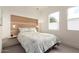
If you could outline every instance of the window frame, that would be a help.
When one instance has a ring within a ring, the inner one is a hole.
[[[59,26],[59,22],[60,12],[58,11],[51,13],[48,15],[48,30],[52,30],[59,31],[60,27]],[[49,26],[50,22],[50,17],[49,19],[50,15],[55,14],[58,13],[58,14],[56,17],[52,16],[56,19],[56,18],[58,15],[58,20],[56,20],[56,22],[57,24],[58,22],[57,26],[58,28],[57,29],[53,28],[51,29],[49,28],[50,24]]]

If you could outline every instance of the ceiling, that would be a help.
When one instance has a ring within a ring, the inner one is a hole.
[[[29,8],[42,10],[47,9],[56,9],[54,8],[59,9],[63,7],[64,8],[69,8],[73,6],[4,6],[1,8],[21,8],[25,9]]]

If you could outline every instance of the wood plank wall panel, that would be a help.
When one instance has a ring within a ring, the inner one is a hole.
[[[19,28],[28,27],[37,27],[38,25],[38,20],[36,19],[25,17],[13,15],[11,15],[11,34],[16,35],[18,34],[19,30]],[[13,25],[15,25],[15,28],[13,28]]]

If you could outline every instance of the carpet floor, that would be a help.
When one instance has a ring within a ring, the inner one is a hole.
[[[63,44],[61,44],[55,48],[50,50],[48,53],[79,53],[79,49],[77,49],[67,46]],[[19,43],[18,45],[10,46],[12,47],[7,47],[2,50],[2,53],[25,53],[25,51],[21,45]]]

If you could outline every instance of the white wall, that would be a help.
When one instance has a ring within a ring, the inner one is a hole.
[[[0,26],[0,54],[2,50],[2,26]]]
[[[71,31],[67,30],[67,8],[69,7],[62,7],[58,8],[58,9],[54,7],[55,8],[51,8],[45,9],[42,19],[44,20],[44,24],[43,22],[41,31],[51,33],[56,35],[60,38],[62,42],[75,48],[78,48],[79,50],[79,31]],[[59,11],[60,13],[60,19],[59,24],[60,22],[60,30],[59,31],[51,30],[53,31],[50,30],[49,32],[48,25],[48,16],[51,12],[52,13],[56,11]]]
[[[0,54],[2,50],[2,26],[0,24]],[[3,20],[1,18],[1,7],[0,9],[0,20]],[[0,21],[1,24],[2,21]]]

